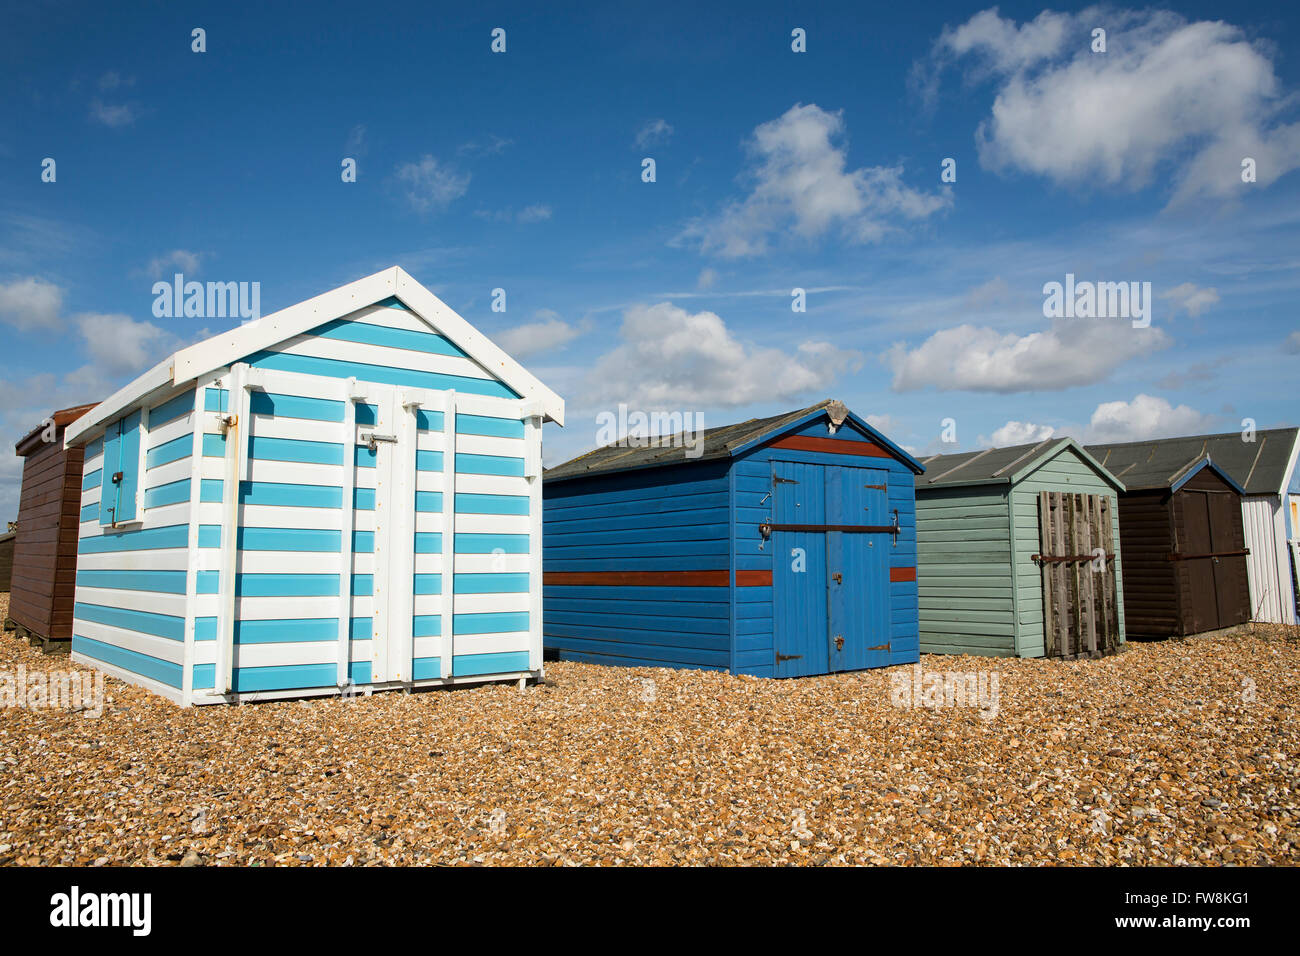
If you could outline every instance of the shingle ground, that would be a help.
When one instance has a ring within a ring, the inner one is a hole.
[[[1074,662],[922,657],[925,670],[998,674],[998,709],[990,720],[975,707],[904,708],[890,700],[894,669],[779,682],[703,672],[550,664],[542,686],[487,685],[459,690],[186,709],[112,679],[103,716],[24,708],[0,708],[0,864],[586,864],[961,863],[1295,864],[1300,858],[1297,756],[1300,751],[1300,631],[1276,628],[1223,637],[1136,644],[1112,659]],[[73,667],[66,657],[48,657],[7,634],[0,638],[0,679],[25,663],[28,673]]]

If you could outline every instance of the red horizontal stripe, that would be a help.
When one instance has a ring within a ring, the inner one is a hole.
[[[903,567],[901,568],[890,568],[890,582],[908,582],[916,580],[916,567]]]
[[[737,586],[743,587],[758,586],[771,586],[773,582],[773,576],[771,570],[737,570],[736,579]]]
[[[548,572],[544,574],[544,585],[575,586],[616,586],[729,587],[729,570],[717,570],[685,571],[647,571],[641,572],[619,571],[587,572]]]
[[[891,454],[874,443],[858,441],[795,435],[785,437],[772,442],[770,447],[786,449],[819,452],[844,455],[891,458]]]

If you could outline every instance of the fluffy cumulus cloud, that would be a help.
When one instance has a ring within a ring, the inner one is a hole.
[[[56,285],[36,277],[27,277],[0,284],[0,321],[22,331],[37,331],[56,328],[60,322],[60,311],[62,303],[62,290]]]
[[[517,326],[498,335],[495,340],[509,355],[520,358],[551,350],[567,344],[581,333],[579,328],[565,321],[553,310],[539,310],[535,317],[537,321]]]
[[[469,190],[470,174],[460,172],[430,155],[426,155],[418,161],[405,163],[398,166],[394,175],[404,192],[405,197],[414,209],[420,212],[440,211]]]
[[[747,197],[729,203],[714,215],[691,221],[679,237],[680,242],[697,245],[701,251],[730,259],[765,254],[775,233],[789,230],[808,241],[833,233],[853,242],[877,242],[903,222],[923,220],[951,204],[951,195],[945,191],[923,192],[905,185],[902,166],[848,169],[845,122],[841,112],[829,112],[813,104],[797,104],[780,117],[756,127],[749,148],[752,162],[746,176],[753,185]]]
[[[597,360],[586,380],[592,402],[627,402],[647,408],[737,407],[752,403],[785,400],[812,394],[824,396],[830,383],[840,374],[861,367],[861,354],[828,342],[807,340],[788,350],[758,346],[738,340],[720,316],[710,311],[691,313],[669,302],[631,307],[625,312],[620,331],[621,343]]]
[[[111,377],[138,372],[154,364],[182,344],[174,335],[147,321],[137,320],[123,314],[83,313],[73,318],[83,337],[84,347],[100,372]]]
[[[1182,311],[1193,317],[1197,317],[1205,310],[1219,302],[1220,298],[1215,287],[1201,288],[1192,283],[1188,282],[1179,285],[1165,292],[1161,293],[1159,297],[1170,302],[1175,312]]]
[[[1057,390],[1100,382],[1122,363],[1170,345],[1169,336],[1158,328],[1134,329],[1129,323],[1110,319],[1066,319],[1054,321],[1048,330],[1021,335],[968,324],[936,332],[914,349],[900,342],[889,349],[882,360],[894,370],[893,389],[901,391],[932,387],[942,390],[964,390],[1003,393],[1042,390]]]
[[[1052,437],[1055,433],[1053,426],[1018,421],[1008,421],[993,432],[988,438],[980,436],[980,445],[1002,447],[1041,442]]]
[[[1130,402],[1119,400],[1100,404],[1095,410],[1086,431],[1086,440],[1093,443],[1133,441],[1181,435],[1189,435],[1213,431],[1213,419],[1186,405],[1173,406],[1165,399],[1140,393]]]
[[[1254,158],[1258,183],[1265,186],[1300,165],[1300,123],[1285,123],[1285,112],[1294,105],[1278,81],[1267,45],[1248,39],[1240,29],[1222,21],[1192,21],[1169,11],[1111,11],[1093,7],[1074,15],[1047,11],[1021,25],[990,8],[940,35],[930,60],[917,66],[931,94],[946,63],[969,64],[974,80],[991,80],[998,86],[990,115],[976,131],[980,162],[992,170],[1029,172],[1069,186],[1100,184],[1139,190],[1159,177],[1171,181],[1174,203],[1196,196],[1229,196],[1242,189],[1242,159]],[[1106,29],[1106,53],[1092,52],[1092,30]]]

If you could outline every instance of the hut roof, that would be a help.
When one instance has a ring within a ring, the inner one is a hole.
[[[90,403],[55,411],[51,417],[57,429],[62,429],[95,407],[97,403]],[[41,434],[46,429],[46,424],[43,420],[16,443],[16,454],[24,457],[30,454],[34,449]]]
[[[1186,479],[1202,459],[1210,459],[1217,470],[1249,495],[1283,494],[1296,462],[1297,440],[1300,428],[1280,428],[1256,431],[1253,442],[1244,441],[1241,434],[1236,432],[1112,444],[1097,444],[1086,446],[1092,454],[1131,489],[1152,489],[1170,487]]]
[[[542,416],[563,425],[565,402],[511,357],[397,265],[325,293],[231,329],[176,352],[84,414],[67,428],[66,439],[69,444],[86,440],[98,428],[150,397],[192,382],[203,375],[373,305],[395,300],[517,393]]]
[[[937,487],[956,487],[964,485],[1007,484],[1016,482],[1043,462],[1070,447],[1105,480],[1121,491],[1125,490],[1125,484],[1119,480],[1072,438],[1048,438],[1041,442],[944,455],[937,455],[922,460],[927,472],[916,479],[917,489]]]
[[[925,470],[914,458],[852,412],[841,401],[828,399],[806,408],[708,429],[691,439],[702,443],[702,449],[685,447],[686,433],[640,438],[637,445],[614,443],[600,447],[547,470],[543,475],[546,481],[560,480],[618,471],[637,470],[734,456],[775,433],[786,431],[822,414],[828,414],[833,422],[851,421],[858,429],[883,446],[919,474]]]

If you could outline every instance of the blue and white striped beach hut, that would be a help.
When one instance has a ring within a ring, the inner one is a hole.
[[[564,402],[403,270],[396,266],[176,352],[68,427],[65,442],[86,445],[72,651],[75,659],[187,705],[532,677],[541,675],[541,433],[543,420],[563,422]]]

